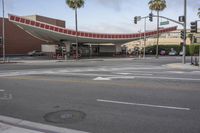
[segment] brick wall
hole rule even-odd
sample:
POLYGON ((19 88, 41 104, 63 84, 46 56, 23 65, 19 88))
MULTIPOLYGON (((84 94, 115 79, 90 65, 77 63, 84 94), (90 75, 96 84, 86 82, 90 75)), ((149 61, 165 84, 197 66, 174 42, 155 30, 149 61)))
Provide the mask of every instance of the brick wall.
MULTIPOLYGON (((8 21, 8 19, 5 19, 5 39, 6 55, 22 55, 27 54, 27 52, 34 50, 41 50, 41 44, 44 44, 45 42, 35 38, 21 29, 19 27, 8 21)), ((2 36, 2 18, 0 18, 0 36, 2 36)), ((2 46, 0 46, 0 55, 2 55, 2 46)))

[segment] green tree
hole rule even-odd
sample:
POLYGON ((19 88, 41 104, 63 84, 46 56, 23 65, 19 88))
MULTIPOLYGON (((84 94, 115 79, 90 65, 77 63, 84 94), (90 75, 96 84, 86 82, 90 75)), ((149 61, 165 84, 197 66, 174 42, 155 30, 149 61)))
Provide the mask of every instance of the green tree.
POLYGON ((75 10, 75 18, 76 32, 76 59, 78 59, 78 22, 77 13, 77 9, 83 7, 85 3, 85 1, 83 0, 66 0, 66 5, 67 3, 68 7, 74 10, 75 10))
POLYGON ((149 4, 149 9, 153 11, 156 11, 157 13, 157 17, 158 15, 157 20, 157 43, 156 54, 156 58, 158 58, 158 51, 159 37, 159 12, 164 10, 166 7, 166 1, 164 0, 150 0, 148 4, 149 4))
POLYGON ((198 15, 200 19, 200 9, 199 7, 197 15, 198 15))

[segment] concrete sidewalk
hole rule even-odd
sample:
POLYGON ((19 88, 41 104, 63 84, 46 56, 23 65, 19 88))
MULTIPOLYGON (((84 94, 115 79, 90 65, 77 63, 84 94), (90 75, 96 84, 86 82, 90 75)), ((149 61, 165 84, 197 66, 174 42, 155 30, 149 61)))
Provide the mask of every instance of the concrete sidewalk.
POLYGON ((183 64, 181 63, 170 63, 172 64, 163 65, 168 68, 181 69, 185 69, 196 70, 200 70, 200 67, 198 66, 191 65, 190 63, 183 64))
POLYGON ((9 117, 5 116, 0 116, 0 133, 86 133, 86 132, 75 130, 64 128, 57 127, 43 124, 39 123, 32 122, 19 119, 9 117))
MULTIPOLYGON (((128 60, 132 61, 130 60, 134 60, 137 58, 94 58, 96 59, 92 58, 94 59, 87 59, 71 60, 10 60, 9 62, 5 62, 6 64, 17 63, 33 64, 37 63, 40 64, 53 63, 57 63, 72 62, 80 62, 95 61, 121 61, 126 60, 124 61, 128 60)), ((2 65, 3 63, 4 62, 0 62, 2 65)))

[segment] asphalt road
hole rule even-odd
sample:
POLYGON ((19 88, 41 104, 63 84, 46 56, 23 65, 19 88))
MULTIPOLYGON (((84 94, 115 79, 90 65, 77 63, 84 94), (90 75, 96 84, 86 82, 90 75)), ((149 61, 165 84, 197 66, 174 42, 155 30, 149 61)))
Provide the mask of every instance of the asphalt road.
POLYGON ((151 59, 141 60, 135 60, 117 59, 89 61, 85 60, 76 62, 38 63, 22 64, 14 64, 0 65, 0 115, 23 119, 25 120, 74 129, 94 133, 199 133, 200 131, 200 80, 200 70, 181 70, 168 68, 162 65, 181 61, 179 57, 174 57, 170 58, 151 59), (58 115, 51 121, 45 119, 49 112, 68 111, 81 112, 84 116, 74 114, 72 115, 68 114, 58 115), (64 120, 64 122, 56 122, 53 120, 64 120))

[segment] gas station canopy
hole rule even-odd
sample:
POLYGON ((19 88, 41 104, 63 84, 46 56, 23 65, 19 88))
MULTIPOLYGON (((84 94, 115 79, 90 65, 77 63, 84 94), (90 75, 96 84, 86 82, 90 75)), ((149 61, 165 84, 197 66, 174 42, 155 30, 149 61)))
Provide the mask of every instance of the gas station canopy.
MULTIPOLYGON (((37 38, 41 40, 43 40, 47 42, 53 42, 64 41, 75 42, 76 37, 76 31, 69 29, 61 27, 38 21, 31 20, 26 18, 13 15, 9 15, 9 20, 24 30, 28 33, 37 38)), ((146 35, 147 38, 150 37, 156 36, 157 35, 157 31, 152 31, 144 33, 123 34, 111 34, 93 33, 80 31, 77 33, 78 35, 78 42, 81 43, 110 43, 117 44, 121 43, 121 44, 133 41, 142 38, 146 35)), ((168 28, 160 29, 159 32, 160 34, 169 32, 177 30, 177 27, 170 27, 168 28)))

